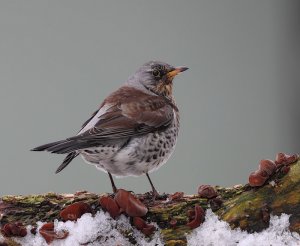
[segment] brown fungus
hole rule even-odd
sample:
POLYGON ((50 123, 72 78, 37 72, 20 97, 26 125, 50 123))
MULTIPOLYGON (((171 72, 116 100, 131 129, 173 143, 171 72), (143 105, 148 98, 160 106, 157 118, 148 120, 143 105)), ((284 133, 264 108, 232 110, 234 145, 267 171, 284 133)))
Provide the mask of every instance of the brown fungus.
POLYGON ((191 228, 192 229, 199 227, 202 222, 204 221, 205 213, 202 207, 198 205, 195 205, 195 218, 191 221, 188 223, 187 222, 187 226, 191 228))
POLYGON ((275 164, 278 166, 287 164, 286 163, 286 156, 285 154, 280 152, 281 153, 277 153, 275 161, 275 164))
POLYGON ((286 158, 287 164, 292 164, 298 161, 299 157, 299 155, 297 154, 296 154, 289 156, 288 154, 286 158))
POLYGON ((5 224, 1 230, 2 234, 7 237, 25 237, 27 235, 27 231, 26 229, 21 222, 17 222, 15 223, 9 223, 5 224))
POLYGON ((261 160, 259 165, 259 169, 254 172, 251 173, 249 177, 249 182, 250 186, 254 187, 258 187, 263 185, 270 176, 274 173, 276 169, 276 165, 273 161, 265 159, 261 160))
POLYGON ((126 214, 132 217, 140 217, 146 215, 146 214, 148 211, 147 207, 137 198, 134 195, 127 191, 122 189, 119 189, 116 194, 115 196, 115 200, 121 209, 126 212, 126 214))
POLYGON ((265 183, 269 176, 266 172, 261 170, 257 170, 257 171, 251 173, 249 177, 249 182, 250 186, 254 187, 258 187, 263 185, 265 183))
POLYGON ((189 209, 187 212, 187 217, 189 218, 189 222, 193 220, 195 217, 195 209, 189 209))
POLYGON ((276 169, 276 165, 272 160, 264 159, 262 160, 261 160, 259 165, 259 169, 264 171, 268 173, 269 176, 273 174, 274 173, 276 169))
POLYGON ((138 217, 135 217, 134 216, 133 221, 134 226, 144 234, 148 236, 150 236, 153 232, 155 229, 154 225, 150 224, 147 224, 142 218, 138 217))
POLYGON ((50 244, 53 240, 58 239, 65 239, 68 235, 69 234, 68 231, 64 230, 58 231, 54 231, 54 224, 55 223, 51 222, 43 225, 39 230, 39 232, 43 237, 46 240, 47 244, 50 244))
POLYGON ((280 173, 287 174, 290 170, 290 166, 286 166, 286 165, 282 167, 280 171, 282 172, 280 173))
POLYGON ((106 209, 107 205, 107 202, 109 197, 107 196, 103 196, 99 198, 99 202, 100 206, 104 209, 106 209))
POLYGON ((298 154, 290 155, 283 153, 279 153, 276 155, 276 159, 275 161, 276 165, 280 166, 283 165, 288 165, 294 163, 299 160, 299 156, 298 154))
POLYGON ((109 213, 111 217, 115 219, 117 217, 121 214, 120 208, 116 202, 115 200, 110 197, 106 196, 104 196, 99 199, 99 204, 100 202, 101 207, 109 213))
POLYGON ((133 219, 133 223, 136 228, 141 231, 145 226, 146 228, 146 223, 142 218, 138 217, 134 217, 133 219))
POLYGON ((170 194, 168 197, 170 201, 174 201, 182 199, 184 195, 184 192, 175 192, 174 194, 170 194))
POLYGON ((77 202, 70 205, 63 209, 60 213, 60 217, 66 221, 69 220, 74 221, 81 217, 83 214, 87 213, 91 213, 91 208, 89 204, 82 202, 77 202))
POLYGON ((149 236, 154 232, 155 228, 153 224, 147 224, 147 227, 145 227, 142 229, 142 233, 147 236, 149 236))
POLYGON ((106 208, 109 213, 111 217, 115 219, 117 217, 121 214, 120 208, 119 207, 115 200, 109 197, 108 199, 106 208))
POLYGON ((198 189, 198 193, 200 197, 205 198, 211 199, 212 198, 217 197, 217 195, 218 195, 216 191, 212 186, 208 185, 200 185, 198 189))

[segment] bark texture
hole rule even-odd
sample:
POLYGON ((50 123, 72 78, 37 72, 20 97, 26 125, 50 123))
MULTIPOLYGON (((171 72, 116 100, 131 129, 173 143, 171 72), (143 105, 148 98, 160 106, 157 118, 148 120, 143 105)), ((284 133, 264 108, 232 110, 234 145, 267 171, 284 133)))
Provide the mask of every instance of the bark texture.
MULTIPOLYGON (((286 174, 277 171, 262 187, 253 188, 248 185, 239 185, 229 188, 215 187, 218 193, 218 198, 222 198, 223 204, 217 204, 220 200, 201 198, 197 195, 188 195, 173 197, 174 199, 152 201, 150 194, 137 195, 143 203, 150 209, 144 219, 149 222, 155 222, 159 225, 163 239, 166 245, 186 245, 186 234, 193 230, 188 226, 190 210, 194 210, 195 205, 199 205, 204 209, 211 206, 213 210, 221 219, 226 221, 234 228, 239 227, 250 232, 258 232, 269 227, 269 214, 278 215, 283 213, 290 214, 290 230, 300 233, 300 161, 291 165, 290 171, 286 174), (172 223, 176 220, 176 224, 172 223)), ((73 194, 60 194, 50 193, 39 195, 15 196, 3 196, 0 200, 0 223, 2 227, 6 223, 19 221, 26 225, 34 225, 38 221, 45 221, 49 222, 59 218, 59 212, 66 206, 79 201, 86 202, 92 206, 92 213, 95 213, 101 209, 99 202, 100 195, 86 192, 80 192, 73 194)), ((7 240, 8 245, 16 245, 12 239, 7 240)))

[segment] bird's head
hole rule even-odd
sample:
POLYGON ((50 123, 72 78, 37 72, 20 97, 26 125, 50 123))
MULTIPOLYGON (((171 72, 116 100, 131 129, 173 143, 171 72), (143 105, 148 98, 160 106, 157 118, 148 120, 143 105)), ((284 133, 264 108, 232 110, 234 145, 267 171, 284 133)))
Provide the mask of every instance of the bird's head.
POLYGON ((158 95, 166 96, 167 97, 171 97, 172 95, 173 80, 175 76, 184 71, 188 69, 187 67, 174 67, 166 63, 157 61, 151 61, 146 63, 141 67, 139 69, 136 73, 136 79, 148 90, 158 95))

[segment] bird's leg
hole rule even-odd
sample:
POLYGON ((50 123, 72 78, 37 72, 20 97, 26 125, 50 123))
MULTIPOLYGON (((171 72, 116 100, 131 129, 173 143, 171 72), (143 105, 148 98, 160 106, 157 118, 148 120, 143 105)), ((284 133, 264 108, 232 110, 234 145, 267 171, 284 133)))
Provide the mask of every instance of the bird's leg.
POLYGON ((159 198, 159 193, 158 192, 155 188, 150 178, 148 173, 146 173, 146 175, 149 181, 152 188, 153 198, 154 201, 158 196, 159 198))
POLYGON ((117 192, 117 188, 116 187, 112 176, 110 172, 108 172, 108 173, 111 183, 113 191, 113 193, 116 193, 117 192))

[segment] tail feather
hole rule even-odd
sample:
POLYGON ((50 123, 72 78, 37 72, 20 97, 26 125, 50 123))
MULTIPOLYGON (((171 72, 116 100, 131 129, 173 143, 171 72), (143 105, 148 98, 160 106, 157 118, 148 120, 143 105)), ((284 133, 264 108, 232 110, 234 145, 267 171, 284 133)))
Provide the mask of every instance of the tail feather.
POLYGON ((64 154, 72 152, 75 150, 79 149, 79 147, 76 143, 75 141, 66 140, 62 140, 64 141, 59 142, 56 144, 48 147, 46 150, 50 152, 60 154, 64 154))
POLYGON ((42 145, 32 149, 32 151, 48 151, 53 153, 62 154, 68 154, 65 158, 62 163, 57 169, 55 173, 58 173, 64 169, 73 159, 79 155, 79 153, 75 150, 79 149, 78 146, 78 144, 76 144, 76 141, 67 139, 65 140, 63 140, 50 143, 42 145))
POLYGON ((83 148, 90 147, 88 143, 86 143, 79 141, 76 139, 65 139, 67 140, 63 140, 50 143, 43 145, 37 147, 32 149, 32 151, 47 151, 52 153, 61 154, 67 154, 83 148))
POLYGON ((49 151, 50 148, 55 146, 59 145, 65 141, 66 140, 60 140, 62 141, 58 141, 46 144, 36 147, 30 150, 33 151, 49 151))
POLYGON ((69 153, 63 161, 61 165, 57 168, 56 172, 55 172, 56 174, 63 170, 74 158, 78 156, 79 153, 78 153, 74 151, 74 152, 69 153))

